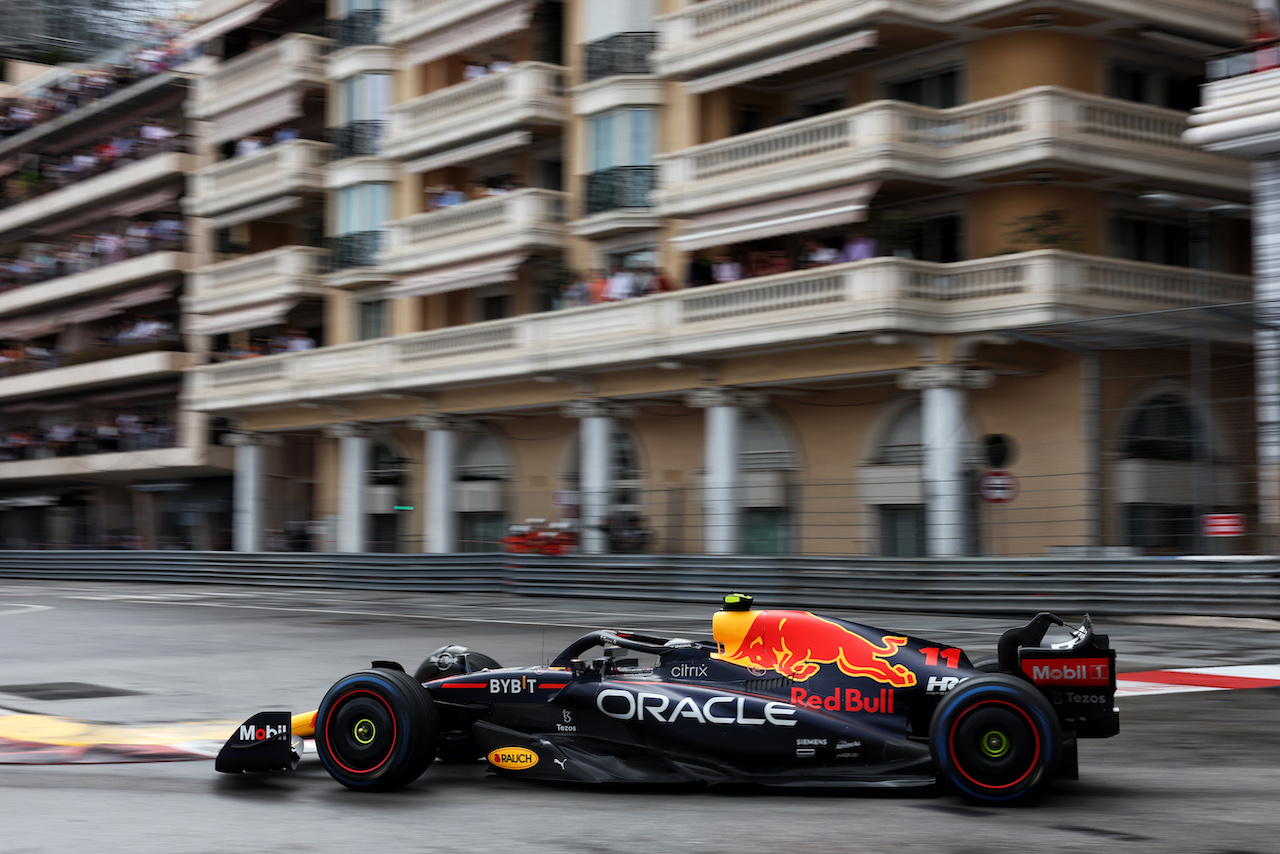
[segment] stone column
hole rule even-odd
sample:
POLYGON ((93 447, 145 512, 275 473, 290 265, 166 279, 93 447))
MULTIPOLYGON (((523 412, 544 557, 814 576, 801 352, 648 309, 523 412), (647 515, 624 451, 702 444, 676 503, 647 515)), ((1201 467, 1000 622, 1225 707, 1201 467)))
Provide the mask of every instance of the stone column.
POLYGON ((374 431, 371 425, 354 422, 329 425, 325 430, 327 437, 339 439, 339 467, 337 541, 336 547, 338 552, 357 553, 365 551, 367 522, 366 515, 365 477, 369 464, 370 438, 374 431))
POLYGON ((423 491, 424 516, 423 549, 424 553, 441 554, 457 552, 457 519, 454 495, 455 464, 459 447, 459 433, 473 429, 473 424, 466 419, 447 415, 427 415, 415 418, 412 423, 414 428, 424 432, 424 457, 425 465, 423 491))
POLYGON ((584 554, 602 554, 607 552, 607 535, 601 528, 610 514, 612 483, 610 467, 611 438, 615 418, 634 415, 634 406, 604 400, 579 400, 565 405, 562 409, 562 416, 580 419, 579 510, 580 551, 584 554))
POLYGON ((922 391, 922 435, 924 458, 924 481, 926 501, 926 533, 929 557, 952 557, 965 555, 969 532, 966 508, 970 497, 965 475, 965 452, 968 439, 967 422, 967 389, 989 387, 995 379, 989 371, 940 364, 901 372, 896 380, 900 388, 922 391))
POLYGON ((685 397, 686 406, 705 409, 704 458, 703 492, 705 497, 704 548, 708 555, 732 555, 741 551, 741 515, 739 501, 741 437, 740 436, 741 408, 762 406, 766 399, 762 394, 732 388, 712 387, 689 392, 685 397))
POLYGON ((235 466, 233 509, 233 545, 236 552, 260 552, 263 547, 263 532, 264 478, 265 448, 279 444, 279 438, 268 434, 248 432, 234 432, 222 436, 222 443, 235 448, 234 462, 235 466))

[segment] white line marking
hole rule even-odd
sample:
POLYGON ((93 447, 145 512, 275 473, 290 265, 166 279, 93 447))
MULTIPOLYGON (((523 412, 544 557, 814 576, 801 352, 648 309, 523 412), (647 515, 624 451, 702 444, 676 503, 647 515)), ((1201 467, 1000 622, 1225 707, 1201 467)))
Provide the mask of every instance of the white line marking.
POLYGON ((51 610, 53 606, 36 605, 32 604, 2 603, 0 607, 6 607, 11 610, 6 610, 0 611, 0 616, 6 616, 45 610, 51 610))

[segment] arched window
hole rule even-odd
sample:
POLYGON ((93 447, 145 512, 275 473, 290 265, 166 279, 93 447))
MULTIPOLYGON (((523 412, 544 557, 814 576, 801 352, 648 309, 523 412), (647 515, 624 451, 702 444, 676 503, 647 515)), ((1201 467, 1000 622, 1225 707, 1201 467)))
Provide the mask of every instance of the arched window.
MULTIPOLYGON (((615 426, 610 438, 609 459, 609 477, 611 489, 611 504, 615 507, 638 507, 642 500, 640 493, 642 475, 638 451, 635 442, 628 431, 615 426)), ((566 462, 562 477, 566 487, 573 490, 579 489, 581 484, 581 439, 579 434, 571 444, 566 455, 566 462)))
POLYGON ((877 448, 874 462, 883 465, 919 465, 923 460, 922 408, 918 399, 899 411, 889 423, 877 448))
POLYGON ((792 549, 792 518, 788 472, 795 469, 795 455, 787 436, 777 419, 765 410, 750 410, 743 413, 740 428, 739 466, 741 473, 739 496, 742 518, 741 539, 744 554, 776 555, 789 553, 792 549))
POLYGON ((458 517, 458 545, 462 552, 495 552, 501 550, 501 544, 509 523, 505 507, 506 482, 511 479, 511 470, 505 450, 498 436, 486 430, 466 437, 455 467, 455 494, 458 517))
POLYGON ((1229 484, 1217 484, 1212 450, 1209 445, 1205 414, 1197 408, 1184 391, 1166 387, 1146 396, 1131 409, 1118 436, 1115 495, 1120 510, 1125 544, 1153 554, 1188 554, 1196 549, 1198 514, 1210 512, 1215 504, 1229 502, 1233 494, 1229 484))
POLYGON ((1131 416, 1121 441, 1121 456, 1126 459, 1141 459, 1186 462, 1197 460, 1197 450, 1203 450, 1204 431, 1188 400, 1179 394, 1163 393, 1147 400, 1131 416))

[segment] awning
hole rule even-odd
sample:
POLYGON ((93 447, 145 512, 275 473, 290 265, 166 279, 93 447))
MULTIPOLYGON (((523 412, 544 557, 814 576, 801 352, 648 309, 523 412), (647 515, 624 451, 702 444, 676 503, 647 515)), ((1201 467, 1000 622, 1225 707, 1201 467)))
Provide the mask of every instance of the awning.
POLYGON ((212 126, 208 139, 216 145, 253 134, 261 130, 301 117, 303 113, 301 91, 290 88, 249 102, 213 117, 211 122, 212 126))
POLYGON ((384 291, 384 295, 389 298, 422 296, 443 293, 473 287, 516 280, 518 269, 528 255, 521 253, 516 253, 480 262, 439 269, 426 274, 402 280, 384 291))
POLYGON ((261 204, 239 209, 216 217, 208 218, 206 222, 209 227, 215 229, 228 227, 251 221, 264 219, 270 216, 299 208, 303 202, 302 198, 297 196, 284 196, 261 204))
POLYGON ((491 12, 427 34, 406 44, 401 67, 408 68, 462 52, 470 48, 529 28, 535 4, 534 0, 512 0, 491 12))
POLYGON ((715 246, 736 244, 775 236, 816 230, 866 220, 869 201, 881 185, 879 181, 872 181, 794 196, 780 200, 709 213, 686 220, 679 235, 671 240, 681 251, 691 251, 715 246))
POLYGON ((66 325, 89 322, 118 314, 142 306, 161 301, 170 298, 176 286, 176 282, 168 282, 138 288, 88 303, 79 305, 75 309, 63 312, 59 315, 66 325))
POLYGON ((702 94, 818 62, 851 52, 872 47, 877 44, 878 34, 877 30, 864 30, 786 53, 733 68, 729 70, 688 81, 684 84, 687 91, 694 94, 702 94))
POLYGON ((245 331, 283 324, 288 314, 299 302, 295 299, 284 299, 256 305, 235 311, 212 315, 187 315, 184 320, 184 331, 188 334, 211 335, 226 334, 235 331, 245 331))
POLYGON ((122 202, 113 208, 111 212, 111 216, 128 217, 169 207, 176 204, 180 196, 181 189, 180 185, 163 189, 132 199, 122 202))
POLYGON ((204 23, 188 31, 178 39, 179 46, 185 48, 208 41, 237 28, 249 24, 259 17, 273 4, 274 0, 255 0, 247 5, 204 23))
POLYGON ((0 339, 19 340, 30 340, 54 333, 70 325, 89 322, 118 314, 131 309, 170 298, 178 283, 172 281, 141 287, 92 301, 77 304, 74 309, 49 311, 17 318, 0 323, 0 339))
POLYGON ((403 171, 411 173, 422 173, 463 163, 471 162, 490 155, 525 146, 531 141, 532 135, 527 131, 516 131, 490 139, 464 146, 457 147, 441 153, 405 163, 402 167, 403 171))

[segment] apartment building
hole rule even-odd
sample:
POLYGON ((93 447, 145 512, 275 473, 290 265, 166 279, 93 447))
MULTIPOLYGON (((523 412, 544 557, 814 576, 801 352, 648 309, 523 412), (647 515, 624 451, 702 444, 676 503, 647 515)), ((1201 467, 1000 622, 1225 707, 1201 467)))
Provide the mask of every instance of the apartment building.
POLYGON ((235 452, 235 547, 448 552, 499 549, 511 526, 538 519, 512 543, 569 542, 586 553, 920 555, 1036 555, 1113 547, 1153 554, 1220 549, 1202 536, 1202 517, 1229 514, 1257 534, 1250 322, 1249 163, 1182 141, 1208 55, 1244 40, 1246 0, 1010 3, 897 0, 395 0, 330 3, 219 0, 200 7, 217 58, 187 111, 199 127, 201 165, 186 201, 196 254, 185 329, 211 362, 186 373, 184 406, 227 422, 235 452))
POLYGON ((0 541, 8 548, 227 548, 231 521, 232 451, 209 443, 206 416, 178 408, 182 372, 200 357, 187 350, 179 329, 184 277, 194 264, 186 245, 181 202, 194 161, 187 148, 183 110, 190 75, 181 68, 189 47, 176 32, 158 24, 108 58, 79 66, 48 68, 8 92, 0 113, 0 173, 4 174, 0 214, 0 541))

